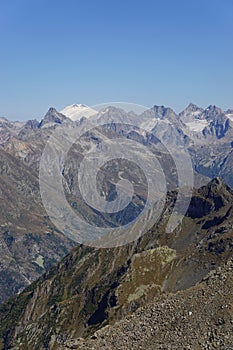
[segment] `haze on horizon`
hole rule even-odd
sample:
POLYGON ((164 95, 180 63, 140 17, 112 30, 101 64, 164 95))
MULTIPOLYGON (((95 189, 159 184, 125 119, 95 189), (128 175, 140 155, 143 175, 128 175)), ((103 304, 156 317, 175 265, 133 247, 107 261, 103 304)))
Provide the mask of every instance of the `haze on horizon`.
POLYGON ((179 112, 192 102, 204 108, 213 103, 223 109, 233 108, 233 44, 233 2, 229 0, 200 0, 189 2, 182 0, 146 0, 142 2, 130 0, 117 2, 100 0, 77 1, 73 0, 66 2, 57 0, 34 2, 28 0, 0 2, 0 34, 1 46, 0 65, 1 69, 0 100, 0 117, 5 116, 12 120, 41 118, 51 105, 60 110, 73 103, 83 103, 90 106, 110 101, 123 101, 141 104, 150 107, 155 104, 168 106, 179 112))

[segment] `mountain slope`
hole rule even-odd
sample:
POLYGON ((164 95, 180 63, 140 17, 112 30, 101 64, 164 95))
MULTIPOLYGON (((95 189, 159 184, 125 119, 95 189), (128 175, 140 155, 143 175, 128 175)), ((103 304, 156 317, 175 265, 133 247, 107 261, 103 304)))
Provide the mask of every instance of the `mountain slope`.
POLYGON ((72 349, 85 350, 97 350, 101 349, 118 350, 132 349, 133 350, 145 349, 149 350, 166 349, 190 349, 194 350, 209 349, 232 350, 233 338, 232 328, 233 300, 232 290, 233 286, 233 261, 231 258, 225 266, 213 271, 199 284, 187 290, 165 297, 138 310, 133 314, 123 319, 113 326, 108 326, 96 332, 92 337, 85 341, 84 339, 73 339, 66 344, 64 350, 72 349))
POLYGON ((37 278, 70 250, 75 245, 59 232, 51 223, 43 207, 40 197, 38 177, 36 172, 31 169, 23 162, 0 148, 0 302, 17 293, 30 283, 37 278))
POLYGON ((223 184, 219 178, 194 193, 189 210, 181 226, 170 235, 165 232, 166 223, 175 199, 175 193, 171 192, 161 221, 136 243, 118 248, 97 250, 93 248, 78 247, 60 263, 41 278, 26 289, 23 293, 4 304, 0 310, 2 349, 9 349, 14 338, 15 349, 62 349, 70 338, 85 337, 93 333, 97 329, 109 323, 113 323, 129 313, 164 293, 169 293, 187 289, 200 282, 205 275, 215 267, 220 266, 232 256, 233 248, 232 241, 233 233, 232 229, 233 215, 233 191, 223 184))
POLYGON ((43 206, 40 195, 39 180, 39 164, 41 155, 46 142, 52 131, 59 125, 70 120, 63 115, 57 112, 54 108, 50 108, 40 123, 35 120, 24 122, 13 122, 9 121, 5 118, 0 118, 0 250, 1 254, 0 259, 0 303, 21 290, 37 278, 55 263, 68 253, 75 243, 63 235, 51 222, 43 206))

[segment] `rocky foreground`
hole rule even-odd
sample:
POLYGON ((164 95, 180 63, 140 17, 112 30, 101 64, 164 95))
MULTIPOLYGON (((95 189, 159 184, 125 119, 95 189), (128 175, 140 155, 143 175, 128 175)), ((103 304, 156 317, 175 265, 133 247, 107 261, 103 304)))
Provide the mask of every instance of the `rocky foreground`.
POLYGON ((218 349, 229 350, 233 349, 233 267, 233 259, 230 259, 224 267, 214 270, 199 284, 187 290, 171 295, 167 298, 163 297, 158 301, 141 308, 131 315, 126 317, 113 326, 107 326, 98 331, 87 340, 79 339, 73 340, 68 343, 65 349, 94 350, 126 350, 130 349, 137 350, 142 349, 150 350, 189 349, 196 350, 207 349, 205 350, 218 349))

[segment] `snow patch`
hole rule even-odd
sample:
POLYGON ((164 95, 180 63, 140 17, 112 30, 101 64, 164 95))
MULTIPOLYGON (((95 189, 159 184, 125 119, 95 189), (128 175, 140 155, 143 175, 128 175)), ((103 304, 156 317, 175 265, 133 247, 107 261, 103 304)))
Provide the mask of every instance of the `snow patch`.
POLYGON ((145 130, 149 131, 153 129, 156 123, 156 118, 152 118, 154 119, 150 119, 141 123, 140 127, 145 130))
POLYGON ((143 121, 140 125, 141 128, 147 131, 151 131, 158 123, 165 124, 170 124, 170 122, 168 120, 164 119, 156 118, 152 118, 154 119, 149 119, 145 121, 143 121))
POLYGON ((185 123, 188 128, 192 131, 197 132, 201 132, 208 124, 209 123, 205 120, 194 120, 196 121, 188 122, 185 123))
POLYGON ((59 112, 61 113, 70 119, 74 121, 78 121, 83 117, 89 118, 97 113, 95 110, 83 104, 74 104, 66 107, 62 110, 59 112))
POLYGON ((227 118, 228 118, 233 121, 233 113, 229 113, 231 114, 226 114, 227 118))

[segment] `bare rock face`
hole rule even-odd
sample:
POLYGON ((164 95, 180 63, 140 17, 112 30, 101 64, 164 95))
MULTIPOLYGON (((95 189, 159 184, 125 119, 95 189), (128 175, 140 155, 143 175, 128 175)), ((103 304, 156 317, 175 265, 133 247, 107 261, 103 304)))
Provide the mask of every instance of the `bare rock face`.
POLYGON ((205 119, 203 114, 204 110, 204 109, 199 107, 196 105, 192 103, 191 103, 179 114, 179 118, 185 123, 192 122, 194 122, 194 120, 203 120, 205 119))
POLYGON ((51 107, 48 111, 45 116, 39 124, 38 127, 40 128, 44 128, 53 127, 57 125, 58 124, 62 124, 63 122, 67 120, 67 116, 66 118, 62 113, 57 112, 57 111, 55 108, 51 107))

